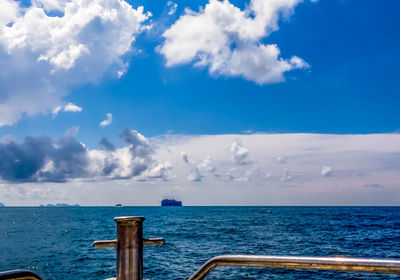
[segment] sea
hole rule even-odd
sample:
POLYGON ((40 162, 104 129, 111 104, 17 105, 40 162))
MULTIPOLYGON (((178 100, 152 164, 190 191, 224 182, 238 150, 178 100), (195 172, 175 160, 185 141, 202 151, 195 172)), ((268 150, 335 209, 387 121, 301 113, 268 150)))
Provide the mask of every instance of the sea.
MULTIPOLYGON (((38 273, 43 279, 56 280, 98 280, 115 276, 116 260, 116 253, 114 248, 93 248, 93 241, 112 239, 116 238, 116 226, 113 218, 117 216, 142 216, 146 218, 144 222, 144 234, 145 238, 160 237, 165 239, 165 246, 150 246, 144 248, 144 278, 169 280, 186 279, 211 257, 226 254, 288 255, 293 256, 337 256, 390 259, 400 259, 400 208, 396 207, 182 207, 0 207, 0 271, 16 269, 27 269, 38 273)), ((362 273, 353 273, 257 268, 224 267, 215 269, 206 279, 396 279, 400 276, 362 273)))

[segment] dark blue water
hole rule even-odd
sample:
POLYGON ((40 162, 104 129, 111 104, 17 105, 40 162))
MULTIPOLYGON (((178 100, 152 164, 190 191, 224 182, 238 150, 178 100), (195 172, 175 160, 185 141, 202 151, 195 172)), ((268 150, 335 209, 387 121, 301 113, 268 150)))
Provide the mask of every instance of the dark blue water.
MULTIPOLYGON (((166 246, 145 247, 144 272, 147 279, 186 279, 209 258, 223 254, 303 255, 308 256, 336 256, 390 258, 400 258, 400 208, 392 207, 125 207, 121 208, 107 207, 83 207, 69 208, 0 208, 0 271, 21 268, 35 271, 45 279, 75 280, 104 279, 115 275, 115 249, 96 249, 92 247, 93 240, 114 239, 117 234, 113 217, 125 215, 145 216, 144 229, 144 237, 163 237, 166 241, 166 246)), ((209 275, 207 279, 388 279, 397 277, 384 275, 305 271, 296 270, 246 268, 218 268, 209 275)))

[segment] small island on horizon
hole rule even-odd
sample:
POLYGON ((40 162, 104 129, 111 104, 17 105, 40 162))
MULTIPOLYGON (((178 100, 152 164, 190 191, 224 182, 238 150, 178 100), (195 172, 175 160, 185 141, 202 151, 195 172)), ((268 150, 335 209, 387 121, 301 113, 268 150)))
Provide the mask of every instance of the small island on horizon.
POLYGON ((161 206, 182 206, 182 202, 180 201, 178 201, 174 199, 165 199, 161 201, 161 206))

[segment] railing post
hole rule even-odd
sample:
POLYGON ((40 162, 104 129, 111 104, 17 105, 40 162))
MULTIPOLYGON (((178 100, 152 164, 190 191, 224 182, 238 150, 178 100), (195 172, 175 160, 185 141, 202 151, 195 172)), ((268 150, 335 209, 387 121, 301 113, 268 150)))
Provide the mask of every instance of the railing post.
POLYGON ((117 280, 143 280, 143 225, 144 217, 117 217, 113 219, 117 222, 117 241, 118 239, 117 248, 117 280))
POLYGON ((143 280, 143 246, 152 245, 164 245, 164 240, 160 238, 148 239, 143 239, 143 225, 144 217, 123 216, 114 218, 117 224, 117 239, 113 240, 95 241, 93 245, 97 248, 108 247, 113 247, 117 249, 117 275, 116 280, 143 280))

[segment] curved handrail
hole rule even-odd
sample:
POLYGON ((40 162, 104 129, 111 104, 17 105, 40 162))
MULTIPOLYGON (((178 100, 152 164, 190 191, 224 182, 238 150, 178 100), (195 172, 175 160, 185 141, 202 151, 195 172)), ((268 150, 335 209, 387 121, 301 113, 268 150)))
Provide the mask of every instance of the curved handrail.
POLYGON ((188 280, 198 280, 202 279, 210 273, 215 268, 219 266, 240 266, 263 267, 278 268, 301 269, 332 270, 364 272, 394 274, 400 274, 400 260, 394 260, 367 259, 359 258, 329 257, 302 257, 280 256, 238 255, 222 255, 210 259, 193 274, 188 280))
POLYGON ((42 280, 42 278, 36 274, 30 271, 26 270, 10 270, 12 271, 8 271, 0 272, 0 280, 42 280))

